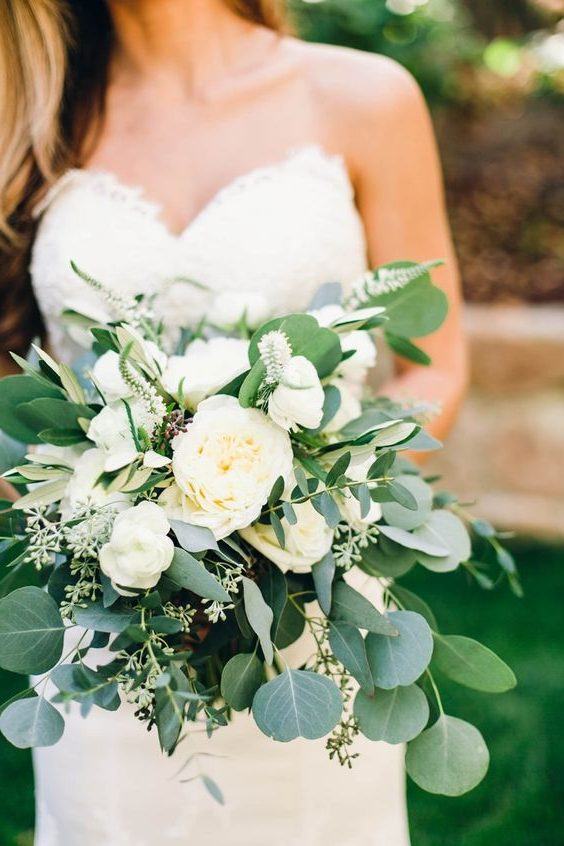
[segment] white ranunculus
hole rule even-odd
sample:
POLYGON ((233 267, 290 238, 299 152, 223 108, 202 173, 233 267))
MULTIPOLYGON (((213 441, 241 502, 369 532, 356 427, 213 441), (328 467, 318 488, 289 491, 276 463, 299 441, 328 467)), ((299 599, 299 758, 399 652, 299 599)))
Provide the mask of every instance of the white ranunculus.
POLYGON ((111 579, 113 585, 119 587, 142 589, 149 589, 157 585, 162 573, 170 566, 174 553, 174 544, 168 536, 170 525, 164 512, 156 503, 145 501, 123 511, 116 517, 109 542, 104 545, 100 552, 100 565, 103 573, 111 579))
POLYGON ((325 396, 318 374, 313 364, 305 356, 293 356, 284 368, 281 380, 269 398, 268 411, 271 418, 280 426, 285 429, 294 431, 300 426, 314 429, 318 427, 323 415, 323 407, 325 396))
POLYGON ((94 448, 89 448, 75 461, 73 473, 68 484, 65 496, 61 503, 61 510, 64 521, 70 519, 77 508, 85 504, 103 507, 110 506, 120 510, 132 500, 125 494, 107 491, 98 481, 103 472, 106 456, 102 450, 94 448))
MULTIPOLYGON (((339 508, 344 519, 355 531, 361 531, 381 519, 382 515, 380 503, 372 502, 368 513, 365 517, 361 517, 360 502, 347 491, 339 503, 339 508)), ((353 457, 345 474, 351 479, 358 482, 362 482, 366 480, 369 469, 375 459, 373 454, 367 458, 353 457)), ((374 483, 369 483, 369 487, 375 487, 374 483)))
POLYGON ((341 336, 341 346, 344 353, 353 350, 354 354, 340 364, 338 371, 340 375, 357 384, 361 384, 365 381, 368 370, 376 364, 376 347, 369 333, 363 330, 356 330, 341 336))
POLYGON ((270 310, 267 298, 261 293, 249 291, 226 291, 216 295, 209 312, 209 320, 217 326, 232 327, 239 323, 244 316, 246 324, 249 328, 256 328, 268 318, 270 310))
POLYGON ((285 549, 281 548, 270 524, 256 523, 252 526, 240 531, 240 535, 251 545, 279 567, 282 571, 309 572, 314 564, 321 560, 331 547, 333 539, 333 531, 328 527, 324 518, 313 507, 309 501, 292 505, 298 521, 292 526, 285 519, 283 523, 285 535, 285 549))
POLYGON ((95 443, 98 448, 102 450, 105 455, 104 470, 110 472, 121 468, 132 462, 139 453, 134 441, 129 420, 124 403, 117 403, 105 407, 91 420, 86 436, 95 443))
POLYGON ((166 391, 191 409, 195 409, 202 400, 214 393, 250 367, 248 355, 248 340, 219 337, 206 341, 198 339, 191 343, 183 356, 171 356, 160 381, 166 391))
POLYGON ((96 362, 92 371, 92 375, 95 383, 108 403, 112 403, 122 399, 126 399, 132 396, 131 390, 127 385, 120 374, 119 365, 119 355, 113 351, 106 351, 96 362))
POLYGON ((190 523, 209 528, 218 540, 234 531, 250 525, 259 515, 277 478, 281 476, 286 479, 291 472, 293 456, 289 435, 258 410, 241 406, 236 398, 224 395, 219 395, 202 401, 187 432, 180 433, 173 441, 173 473, 177 484, 185 496, 183 507, 190 523))
POLYGON ((336 414, 323 430, 331 434, 337 432, 350 422, 360 416, 362 412, 362 406, 355 392, 347 381, 343 379, 338 379, 333 384, 338 388, 341 398, 341 403, 336 414))

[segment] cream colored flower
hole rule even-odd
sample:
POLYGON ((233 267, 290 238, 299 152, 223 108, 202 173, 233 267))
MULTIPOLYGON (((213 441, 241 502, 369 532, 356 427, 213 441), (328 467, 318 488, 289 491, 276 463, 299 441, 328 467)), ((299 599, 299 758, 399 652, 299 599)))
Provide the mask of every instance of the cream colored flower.
POLYGON ((187 432, 180 433, 174 440, 173 472, 177 485, 185 496, 182 506, 191 524, 208 527, 218 540, 237 530, 246 527, 258 517, 277 478, 281 476, 286 479, 291 472, 293 456, 289 435, 256 409, 242 407, 234 397, 219 395, 201 402, 187 432))
POLYGON ((183 356, 171 356, 162 376, 161 383, 166 391, 188 407, 194 410, 202 400, 214 393, 250 367, 248 356, 248 341, 231 338, 217 337, 206 341, 199 339, 192 342, 183 356))
POLYGON ((268 406, 268 413, 275 422, 284 429, 293 431, 301 427, 314 429, 319 426, 322 418, 325 395, 316 370, 313 364, 305 356, 293 356, 284 367, 280 381, 270 396, 268 406))
POLYGON ((170 566, 174 553, 174 544, 168 536, 170 526, 163 510, 155 503, 145 501, 120 513, 115 520, 110 540, 100 551, 100 565, 103 573, 110 578, 114 586, 127 588, 148 589, 156 586, 162 573, 170 566))
POLYGON ((292 526, 285 519, 283 523, 285 535, 285 548, 282 549, 270 524, 257 523, 239 532, 243 539, 276 564, 282 571, 309 572, 314 564, 321 560, 331 547, 334 533, 327 525, 325 519, 313 507, 309 501, 292 505, 298 521, 292 526))

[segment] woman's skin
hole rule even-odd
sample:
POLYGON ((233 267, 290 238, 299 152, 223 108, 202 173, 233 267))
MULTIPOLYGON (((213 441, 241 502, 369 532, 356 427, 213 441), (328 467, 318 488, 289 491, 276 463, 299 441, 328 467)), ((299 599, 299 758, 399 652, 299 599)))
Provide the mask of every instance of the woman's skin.
POLYGON ((289 150, 314 143, 343 156, 349 170, 366 233, 370 266, 400 259, 422 260, 443 257, 447 265, 434 272, 434 280, 446 291, 450 304, 449 317, 441 329, 419 343, 434 360, 428 369, 399 360, 395 378, 382 389, 388 396, 437 402, 443 410, 427 427, 436 437, 443 438, 452 426, 464 392, 467 372, 458 277, 444 206, 440 168, 429 116, 418 87, 406 71, 386 58, 334 47, 307 44, 290 37, 282 37, 240 18, 219 0, 108 0, 116 35, 116 49, 111 68, 105 123, 86 167, 114 172, 123 183, 143 186, 148 197, 161 205, 163 218, 171 232, 181 233, 221 188, 249 170, 285 159, 289 150))

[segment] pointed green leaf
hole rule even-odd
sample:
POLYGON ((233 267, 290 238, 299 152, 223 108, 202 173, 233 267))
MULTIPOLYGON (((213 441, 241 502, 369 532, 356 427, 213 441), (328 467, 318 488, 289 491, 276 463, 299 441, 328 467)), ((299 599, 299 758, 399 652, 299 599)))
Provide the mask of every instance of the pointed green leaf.
POLYGON ((331 620, 347 622, 362 629, 388 637, 394 637, 398 635, 398 630, 392 621, 378 611, 370 601, 343 581, 338 581, 333 588, 333 599, 331 607, 331 620))
POLYGON ((482 644, 468 637, 453 635, 434 635, 435 645, 433 657, 433 664, 447 676, 458 683, 468 687, 486 692, 495 693, 505 692, 515 687, 517 681, 515 675, 509 666, 491 650, 482 644))
POLYGON ((258 637, 267 663, 272 665, 273 659, 273 648, 271 638, 271 629, 273 621, 273 611, 266 603, 260 589, 256 583, 246 577, 242 577, 243 589, 243 594, 245 610, 248 621, 258 637))
POLYGON ((187 551, 176 547, 171 565, 165 572, 166 577, 179 586, 191 591, 199 596, 219 602, 231 602, 231 597, 212 573, 207 570, 204 564, 199 561, 187 551))
POLYGON ((329 643, 334 655, 367 693, 373 693, 374 685, 366 653, 364 640, 358 629, 350 624, 338 621, 334 621, 329 623, 329 643))

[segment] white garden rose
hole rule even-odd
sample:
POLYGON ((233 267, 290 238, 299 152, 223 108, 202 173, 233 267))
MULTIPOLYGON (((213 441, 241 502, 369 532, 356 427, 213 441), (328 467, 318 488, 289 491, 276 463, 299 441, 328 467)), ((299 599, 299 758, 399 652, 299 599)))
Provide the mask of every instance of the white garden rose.
POLYGON ((336 433, 351 421, 359 417, 362 412, 362 408, 361 403, 348 381, 341 379, 337 379, 332 383, 338 388, 341 398, 341 402, 336 415, 332 418, 324 429, 328 433, 336 433))
POLYGON ((232 327, 239 323, 244 316, 246 324, 249 328, 256 328, 268 318, 270 311, 268 300, 264 295, 257 292, 240 291, 226 291, 216 295, 209 312, 209 318, 216 326, 232 327))
POLYGON ((342 362, 339 366, 338 373, 350 381, 359 384, 364 383, 368 370, 374 366, 376 362, 376 347, 369 333, 363 330, 355 330, 341 336, 341 346, 344 353, 353 350, 354 354, 342 362))
POLYGON ((224 395, 219 395, 202 401, 187 431, 179 434, 173 441, 173 475, 185 498, 182 504, 189 522, 209 528, 218 540, 238 529, 246 527, 258 517, 277 477, 287 478, 292 468, 293 452, 288 434, 277 426, 258 410, 241 406, 236 398, 224 395))
POLYGON ((274 563, 283 571, 309 572, 314 564, 321 560, 331 547, 334 534, 327 524, 323 516, 316 511, 309 501, 292 505, 298 521, 293 525, 283 520, 285 536, 285 548, 282 549, 270 524, 257 523, 239 532, 243 539, 274 563))
POLYGON ((270 396, 268 406, 268 412, 270 416, 278 425, 287 430, 295 431, 300 426, 314 429, 318 427, 323 415, 323 407, 325 396, 318 374, 313 364, 305 356, 293 356, 284 367, 281 380, 270 396))
MULTIPOLYGON (((339 508, 344 520, 356 531, 363 531, 370 525, 380 520, 382 516, 382 510, 379 503, 372 502, 368 513, 365 517, 361 517, 361 512, 360 503, 350 492, 346 491, 339 502, 339 508)), ((351 462, 345 474, 351 479, 358 482, 365 482, 369 469, 375 459, 373 454, 366 458, 353 455, 351 462)), ((375 483, 369 483, 369 487, 374 487, 375 483)))
POLYGON ((75 461, 73 473, 68 483, 65 495, 61 503, 61 510, 64 521, 71 519, 76 509, 85 504, 102 507, 112 507, 120 510, 131 502, 130 497, 125 494, 107 491, 98 481, 103 472, 106 458, 105 454, 101 449, 91 448, 82 453, 75 461))
POLYGON ((131 390, 122 378, 119 368, 119 355, 113 351, 106 351, 96 362, 92 370, 92 376, 95 383, 108 403, 113 403, 120 399, 126 399, 132 396, 131 390))
POLYGON ((170 525, 163 511, 156 503, 145 501, 123 511, 116 517, 110 539, 100 550, 100 564, 102 572, 109 578, 114 586, 119 587, 142 589, 149 589, 156 586, 162 573, 170 566, 174 553, 174 544, 168 536, 170 525))
POLYGON ((198 339, 191 343, 183 356, 171 356, 162 376, 161 383, 166 391, 193 411, 202 400, 214 393, 250 367, 248 355, 248 340, 219 337, 206 341, 198 339))
POLYGON ((132 462, 139 453, 134 441, 125 405, 119 402, 114 404, 105 406, 91 421, 87 433, 87 437, 94 442, 99 449, 105 454, 104 470, 111 472, 121 468, 132 462))

